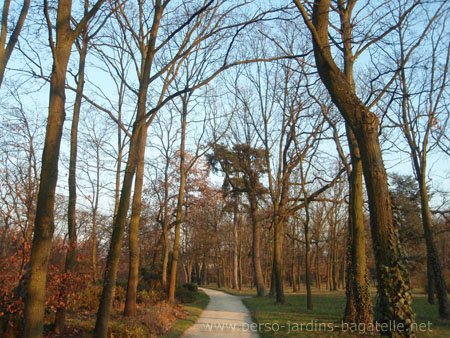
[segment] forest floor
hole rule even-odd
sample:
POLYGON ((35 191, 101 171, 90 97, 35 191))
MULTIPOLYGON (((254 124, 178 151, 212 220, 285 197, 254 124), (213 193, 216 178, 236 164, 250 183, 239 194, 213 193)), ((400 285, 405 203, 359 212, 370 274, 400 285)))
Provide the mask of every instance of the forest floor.
MULTIPOLYGON (((285 305, 276 304, 274 297, 247 297, 256 295, 255 289, 245 288, 241 291, 226 289, 220 289, 231 294, 247 296, 243 301, 251 313, 258 326, 260 334, 263 338, 284 337, 295 337, 300 335, 304 337, 355 337, 357 334, 350 334, 350 328, 341 322, 344 311, 346 300, 345 291, 333 291, 313 289, 313 310, 306 311, 306 295, 304 290, 294 293, 287 288, 285 305)), ((419 292, 413 292, 413 308, 416 314, 417 332, 417 337, 450 337, 450 320, 438 319, 438 304, 432 305, 428 304, 426 295, 419 292)), ((375 297, 375 289, 370 293, 375 297)))
MULTIPOLYGON (((163 301, 155 303, 146 302, 138 304, 138 312, 136 317, 128 318, 123 316, 123 302, 118 302, 113 306, 109 329, 108 337, 121 338, 150 338, 154 337, 175 338, 180 337, 187 328, 193 325, 204 309, 209 301, 209 297, 203 292, 198 292, 193 303, 179 304, 174 305, 163 301)), ((84 311, 72 312, 68 312, 67 324, 65 330, 58 335, 51 330, 51 326, 47 323, 44 334, 44 338, 68 338, 72 337, 77 338, 92 338, 96 316, 94 309, 84 311)), ((0 337, 7 337, 7 335, 3 336, 0 332, 0 337)))

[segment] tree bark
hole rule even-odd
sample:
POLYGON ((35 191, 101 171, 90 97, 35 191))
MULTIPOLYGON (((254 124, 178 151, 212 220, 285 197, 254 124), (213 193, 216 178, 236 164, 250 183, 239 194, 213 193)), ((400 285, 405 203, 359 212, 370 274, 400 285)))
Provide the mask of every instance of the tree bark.
POLYGON ((139 227, 141 210, 144 169, 145 151, 147 136, 147 128, 143 128, 141 132, 142 139, 139 145, 136 174, 134 188, 131 219, 129 226, 129 270, 127 286, 127 291, 124 311, 124 315, 128 317, 136 316, 136 300, 139 275, 139 227))
MULTIPOLYGON (((355 92, 343 73, 335 63, 331 54, 331 49, 328 39, 330 0, 321 0, 314 3, 311 21, 302 4, 298 0, 294 0, 312 34, 315 59, 319 74, 333 101, 346 121, 354 132, 360 151, 364 176, 369 200, 369 207, 371 219, 371 229, 377 269, 378 308, 380 316, 377 320, 382 323, 396 322, 405 324, 405 328, 409 329, 414 317, 411 307, 411 296, 409 286, 409 273, 405 264, 404 254, 401 248, 394 226, 386 172, 384 166, 378 138, 379 119, 360 101, 355 92)), ((405 330, 402 334, 409 334, 405 330)))
POLYGON ((148 44, 141 52, 143 57, 142 70, 139 86, 136 119, 130 141, 128 158, 120 196, 119 205, 116 217, 113 223, 113 230, 110 247, 106 264, 102 294, 94 331, 94 335, 99 338, 106 338, 108 326, 110 315, 113 294, 116 282, 116 278, 127 215, 129 209, 130 203, 133 179, 139 162, 140 156, 144 156, 147 131, 148 125, 145 120, 147 95, 150 81, 150 73, 154 58, 157 35, 162 14, 164 10, 160 1, 156 1, 154 7, 154 13, 153 22, 150 31, 148 44))
MULTIPOLYGON (((73 42, 85 27, 90 18, 98 11, 104 0, 99 0, 77 25, 73 31, 70 25, 72 0, 60 0, 58 4, 56 32, 56 44, 50 39, 53 56, 53 66, 50 83, 49 109, 44 147, 42 158, 42 164, 34 230, 34 234, 31 251, 30 266, 30 277, 28 281, 24 313, 25 320, 23 333, 26 338, 41 337, 43 332, 43 323, 45 308, 45 289, 48 267, 49 257, 54 229, 54 221, 53 217, 54 211, 55 194, 58 172, 58 163, 63 125, 65 118, 65 84, 67 67, 73 42)), ((47 1, 44 5, 50 31, 52 29, 49 17, 47 1)))
POLYGON ((185 187, 187 175, 185 160, 185 141, 186 135, 187 113, 187 103, 185 99, 183 99, 183 103, 181 121, 181 133, 180 158, 179 178, 180 182, 178 194, 176 214, 175 225, 175 236, 174 240, 172 261, 169 288, 169 301, 174 303, 175 301, 176 278, 179 254, 180 236, 184 201, 185 187))
POLYGON ((274 277, 276 296, 276 302, 281 304, 285 304, 285 299, 283 277, 283 249, 284 227, 284 222, 282 217, 276 215, 274 226, 274 271, 275 279, 274 277))
POLYGON ((427 252, 427 297, 428 303, 432 305, 435 304, 435 294, 434 277, 434 273, 432 265, 431 258, 428 254, 428 250, 427 252))
POLYGON ((116 219, 113 225, 113 231, 105 269, 102 295, 95 325, 94 336, 103 338, 107 336, 107 331, 111 308, 113 294, 116 282, 117 271, 120 257, 120 254, 131 196, 132 184, 136 168, 136 162, 139 155, 140 144, 144 142, 142 135, 142 129, 146 128, 144 119, 139 121, 135 125, 130 142, 130 148, 122 186, 119 207, 116 219))
POLYGON ((347 255, 349 263, 347 268, 348 276, 346 285, 347 299, 347 304, 344 316, 344 320, 349 323, 363 323, 368 324, 373 322, 372 301, 369 292, 366 260, 365 237, 363 205, 362 167, 358 145, 351 129, 347 127, 347 136, 350 148, 352 169, 348 178, 349 184, 349 215, 348 220, 350 251, 347 255))
MULTIPOLYGON (((83 34, 82 44, 79 50, 79 55, 78 78, 71 130, 70 153, 69 167, 68 184, 69 193, 68 202, 68 246, 66 254, 65 268, 65 272, 70 272, 74 269, 76 261, 76 249, 77 245, 76 224, 76 201, 77 197, 76 190, 76 168, 77 158, 78 136, 78 128, 84 85, 85 64, 86 60, 88 42, 87 39, 87 29, 85 29, 82 34, 83 34)), ((65 305, 58 308, 55 316, 54 329, 56 333, 62 332, 65 326, 66 307, 65 305)), ((67 297, 65 297, 65 302, 67 301, 67 297)))
POLYGON ((234 206, 233 213, 234 211, 233 220, 233 233, 234 237, 233 248, 233 268, 232 289, 239 289, 238 270, 238 260, 239 232, 240 219, 239 212, 239 203, 238 205, 239 199, 237 195, 232 203, 234 203, 233 208, 234 206))
POLYGON ((258 214, 257 198, 251 191, 248 195, 250 206, 250 214, 252 222, 253 234, 253 241, 252 245, 253 261, 255 281, 257 289, 257 295, 258 297, 266 295, 266 289, 264 284, 264 280, 261 267, 260 247, 261 241, 261 233, 260 222, 258 214))
POLYGON ((306 220, 304 225, 305 239, 305 279, 307 298, 307 310, 313 310, 312 296, 311 283, 311 266, 310 268, 311 260, 310 245, 309 222, 309 213, 307 210, 307 220, 306 220))
POLYGON ((55 192, 58 174, 58 162, 63 125, 65 118, 65 84, 67 65, 69 60, 72 44, 74 40, 69 21, 63 21, 62 17, 70 18, 71 0, 60 1, 58 8, 58 19, 62 21, 57 30, 57 43, 54 52, 53 70, 51 75, 48 119, 42 160, 42 164, 34 230, 34 235, 32 243, 30 265, 30 277, 28 281, 24 315, 25 319, 24 337, 41 337, 43 332, 43 325, 45 306, 45 291, 49 257, 54 229, 54 212, 55 192))

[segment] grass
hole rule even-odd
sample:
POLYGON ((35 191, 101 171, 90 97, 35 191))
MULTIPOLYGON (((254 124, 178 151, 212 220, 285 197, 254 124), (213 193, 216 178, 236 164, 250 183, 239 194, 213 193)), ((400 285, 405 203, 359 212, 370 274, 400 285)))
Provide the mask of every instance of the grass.
POLYGON ((195 302, 183 305, 183 310, 187 311, 189 314, 186 318, 176 321, 173 326, 169 332, 162 336, 162 338, 175 338, 179 337, 190 327, 195 323, 197 319, 201 314, 203 310, 209 302, 209 296, 204 293, 205 292, 200 291, 197 295, 197 299, 195 302))
MULTIPOLYGON (((306 294, 287 294, 286 299, 286 304, 282 305, 276 304, 274 297, 248 298, 243 301, 251 312, 255 321, 259 325, 261 336, 265 338, 297 336, 300 334, 304 337, 344 337, 355 336, 343 331, 341 321, 345 306, 346 299, 344 292, 318 292, 313 295, 313 302, 314 308, 311 312, 306 310, 306 294)), ((427 298, 422 295, 415 295, 413 301, 413 307, 416 314, 416 323, 424 323, 422 327, 432 329, 418 332, 418 337, 450 337, 450 320, 440 320, 438 317, 438 310, 437 305, 428 305, 427 298)))

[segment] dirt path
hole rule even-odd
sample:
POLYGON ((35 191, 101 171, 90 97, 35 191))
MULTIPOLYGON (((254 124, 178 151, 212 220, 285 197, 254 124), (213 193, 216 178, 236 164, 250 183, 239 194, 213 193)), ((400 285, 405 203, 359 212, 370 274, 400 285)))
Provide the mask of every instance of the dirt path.
POLYGON ((202 313, 195 324, 185 332, 182 338, 207 337, 242 337, 255 338, 259 337, 254 324, 252 329, 252 319, 249 312, 242 302, 240 297, 231 295, 224 292, 201 288, 210 297, 210 301, 206 308, 202 313))

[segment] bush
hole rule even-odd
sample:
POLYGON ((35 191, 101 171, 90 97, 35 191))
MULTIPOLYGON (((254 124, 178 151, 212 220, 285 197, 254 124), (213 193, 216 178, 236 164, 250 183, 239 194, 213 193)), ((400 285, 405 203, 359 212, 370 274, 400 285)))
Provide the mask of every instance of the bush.
POLYGON ((164 302, 160 302, 149 308, 147 313, 143 319, 143 323, 147 329, 150 336, 159 336, 163 334, 168 331, 171 327, 174 321, 185 316, 184 312, 179 309, 175 306, 164 302))
POLYGON ((194 283, 186 283, 182 285, 182 287, 187 289, 193 292, 198 292, 198 286, 194 283))
POLYGON ((98 309, 100 295, 102 291, 102 286, 92 286, 82 290, 78 295, 78 300, 69 306, 69 307, 72 312, 95 311, 98 309))
POLYGON ((175 295, 179 302, 184 303, 191 303, 195 301, 196 297, 196 292, 190 290, 184 287, 178 287, 175 292, 175 295))
POLYGON ((137 296, 137 302, 140 303, 150 303, 152 304, 160 302, 166 299, 166 295, 163 289, 159 288, 155 288, 157 289, 151 289, 148 291, 146 290, 138 291, 137 296))
POLYGON ((149 337, 148 331, 145 325, 142 324, 137 321, 129 320, 123 320, 119 321, 112 321, 109 326, 108 332, 110 337, 121 338, 126 338, 130 337, 139 338, 144 338, 149 337))

